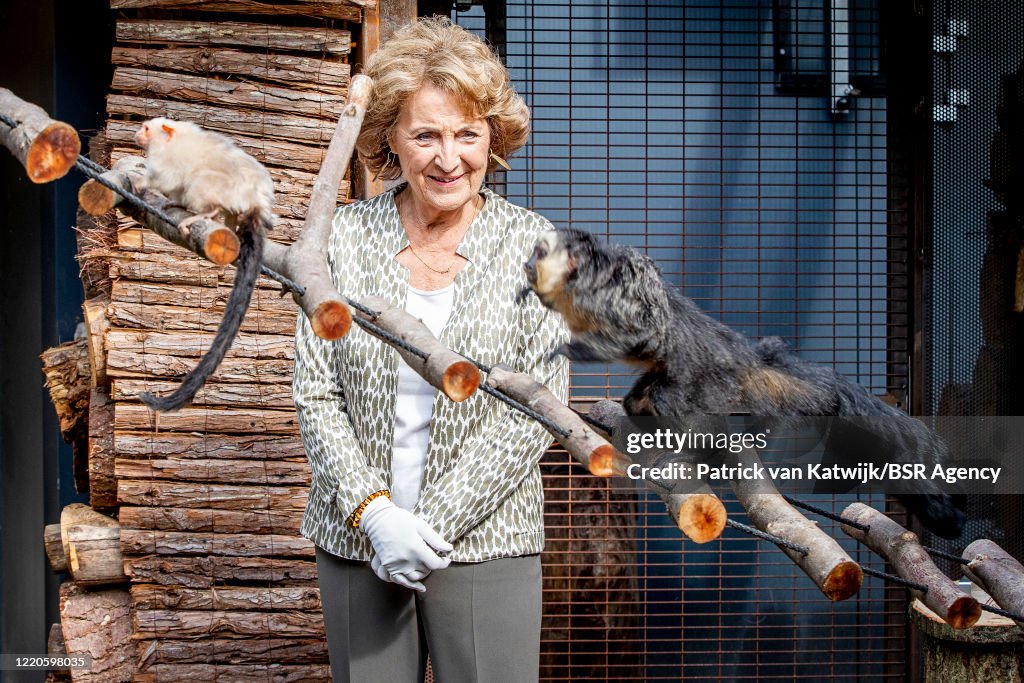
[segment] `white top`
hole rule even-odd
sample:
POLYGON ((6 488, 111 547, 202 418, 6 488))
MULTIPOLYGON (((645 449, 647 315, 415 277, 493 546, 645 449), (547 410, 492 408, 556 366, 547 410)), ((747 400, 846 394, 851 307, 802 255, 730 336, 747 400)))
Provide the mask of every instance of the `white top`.
MULTIPOLYGON (((393 447, 391 497, 396 506, 411 510, 418 500, 426 461, 429 436, 429 426, 432 415, 434 398, 437 390, 423 379, 400 357, 399 364, 393 447)), ((435 336, 439 336, 450 316, 453 307, 455 287, 453 283, 444 288, 432 291, 422 291, 409 286, 405 310, 414 317, 420 319, 435 336)))

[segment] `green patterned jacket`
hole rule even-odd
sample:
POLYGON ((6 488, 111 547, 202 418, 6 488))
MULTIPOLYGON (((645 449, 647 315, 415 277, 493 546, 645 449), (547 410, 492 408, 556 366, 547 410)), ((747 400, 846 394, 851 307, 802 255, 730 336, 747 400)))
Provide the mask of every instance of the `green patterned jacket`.
MULTIPOLYGON (((293 393, 302 438, 314 477, 300 532, 323 549, 348 559, 369 560, 372 548, 365 534, 344 521, 370 493, 389 487, 398 366, 398 352, 355 327, 339 341, 329 343, 313 335, 306 316, 300 313, 297 325, 293 393)), ((462 403, 452 402, 439 393, 435 399, 421 496, 413 511, 455 546, 450 556, 454 561, 473 562, 540 552, 543 547, 543 493, 538 459, 553 439, 541 426, 480 391, 462 403)), ((532 375, 565 402, 569 375, 565 358, 549 359, 550 352, 569 337, 561 317, 544 309, 533 295, 521 306, 514 299, 525 284, 522 267, 539 233, 552 227, 547 220, 484 189, 485 202, 457 250, 469 262, 456 277, 453 311, 440 339, 450 348, 488 365, 502 362, 532 375)), ((374 294, 401 305, 407 295, 408 273, 393 257, 409 243, 396 212, 393 189, 369 200, 342 207, 335 213, 327 260, 338 290, 357 301, 374 294)))

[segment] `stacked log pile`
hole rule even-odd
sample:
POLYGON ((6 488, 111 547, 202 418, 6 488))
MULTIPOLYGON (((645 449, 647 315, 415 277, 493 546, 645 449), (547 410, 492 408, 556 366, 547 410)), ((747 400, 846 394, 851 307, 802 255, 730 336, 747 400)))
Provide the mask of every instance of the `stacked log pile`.
MULTIPOLYGON (((93 510, 108 513, 107 522, 62 525, 64 543, 50 543, 75 580, 61 590, 62 623, 67 654, 75 655, 102 631, 129 649, 99 648, 109 664, 71 673, 73 680, 145 681, 330 680, 312 544, 297 533, 311 480, 291 401, 292 343, 297 309, 272 280, 261 279, 241 331, 222 365, 188 408, 157 416, 135 399, 139 392, 168 393, 208 349, 233 281, 233 267, 220 267, 166 241, 120 214, 92 217, 82 214, 79 226, 79 255, 86 292, 88 380, 84 394, 89 403, 83 476, 93 510), (118 566, 100 566, 100 555, 88 550, 105 544, 118 566), (103 625, 91 605, 116 622, 103 625)), ((139 152, 132 138, 142 120, 157 116, 189 120, 226 135, 266 165, 274 178, 276 226, 270 238, 288 245, 299 235, 313 183, 347 93, 350 71, 348 59, 363 11, 358 0, 276 2, 157 0, 111 0, 118 13, 107 124, 89 154, 106 167, 139 152)), ((338 202, 349 201, 348 181, 339 190, 338 202)))

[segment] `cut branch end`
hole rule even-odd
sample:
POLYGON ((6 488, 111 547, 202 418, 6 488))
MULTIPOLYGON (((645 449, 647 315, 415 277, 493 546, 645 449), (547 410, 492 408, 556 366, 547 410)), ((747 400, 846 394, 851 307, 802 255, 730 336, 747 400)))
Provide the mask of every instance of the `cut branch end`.
POLYGON ((66 123, 55 121, 46 127, 33 141, 28 151, 25 164, 27 173, 31 181, 38 184, 47 183, 63 177, 76 162, 81 149, 81 142, 76 130, 66 123))
POLYGON ((859 591, 863 581, 863 571, 857 562, 849 561, 836 564, 828 574, 822 584, 822 592, 829 599, 833 601, 841 601, 853 596, 859 591))
POLYGON ((459 361, 449 366, 444 373, 442 380, 444 394, 453 402, 461 402, 470 397, 479 387, 481 378, 479 369, 469 361, 459 361))
POLYGON ((221 227, 207 232, 203 250, 208 259, 218 265, 226 265, 234 262, 240 253, 240 242, 235 232, 227 227, 221 227))
POLYGON ((328 300, 318 305, 310 319, 313 331, 320 338, 331 341, 341 338, 348 333, 352 323, 352 315, 347 305, 338 300, 328 300))
POLYGON ((689 539, 698 544, 702 544, 719 538, 724 530, 727 519, 727 513, 723 503, 717 496, 711 494, 697 493, 688 496, 679 508, 676 518, 677 526, 689 539))

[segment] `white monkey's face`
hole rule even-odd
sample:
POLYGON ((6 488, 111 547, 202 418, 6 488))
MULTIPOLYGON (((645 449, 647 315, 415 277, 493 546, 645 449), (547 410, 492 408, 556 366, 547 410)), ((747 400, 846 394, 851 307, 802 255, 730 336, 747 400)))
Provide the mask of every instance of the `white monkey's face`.
POLYGON ((453 96, 427 83, 407 100, 389 140, 393 151, 398 156, 403 175, 408 182, 414 209, 418 215, 426 217, 468 209, 479 192, 487 169, 490 146, 490 131, 486 119, 470 117, 453 96))

